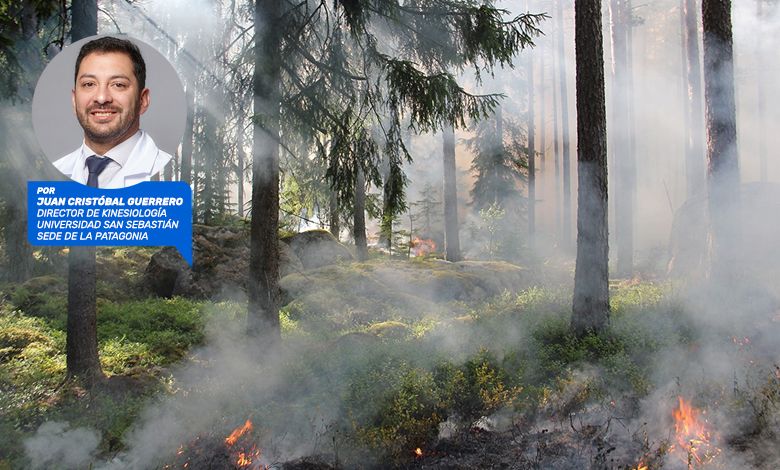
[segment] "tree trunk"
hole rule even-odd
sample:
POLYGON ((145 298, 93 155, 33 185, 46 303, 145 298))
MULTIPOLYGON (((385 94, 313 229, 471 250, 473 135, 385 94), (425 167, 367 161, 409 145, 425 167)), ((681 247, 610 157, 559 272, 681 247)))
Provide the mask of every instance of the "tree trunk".
POLYGON ((68 305, 66 351, 67 374, 68 378, 77 378, 89 387, 97 380, 104 378, 99 359, 96 322, 96 248, 92 246, 73 246, 69 248, 68 265, 68 305))
POLYGON ((356 252, 356 256, 359 261, 368 261, 368 253, 365 220, 365 177, 363 171, 359 169, 355 189, 354 212, 354 223, 353 223, 356 252))
POLYGON ((245 162, 244 139, 244 117, 243 112, 239 111, 239 117, 237 125, 238 133, 237 138, 238 142, 237 155, 237 166, 236 170, 238 183, 237 192, 237 200, 238 210, 237 212, 239 217, 244 217, 244 190, 245 162))
POLYGON ((389 193, 390 189, 390 170, 388 167, 388 171, 383 189, 383 209, 379 235, 379 246, 385 245, 387 247, 388 253, 392 255, 393 249, 393 223, 394 215, 390 209, 390 197, 389 193))
POLYGON ((563 204, 562 211, 562 226, 561 246, 568 251, 571 243, 571 187, 570 164, 570 139, 568 109, 568 99, 566 75, 564 29, 563 16, 563 0, 558 0, 557 5, 559 52, 560 91, 561 105, 562 141, 563 204))
POLYGON ((627 63, 626 70, 628 89, 627 93, 629 154, 629 160, 631 164, 633 177, 632 194, 632 212, 635 216, 631 219, 633 224, 632 233, 635 233, 636 221, 636 214, 638 213, 637 182, 637 156, 636 145, 635 92, 633 70, 633 26, 632 7, 631 0, 624 0, 625 4, 624 13, 626 28, 626 57, 627 63))
POLYGON ((707 131, 709 135, 707 153, 708 158, 709 244, 709 271, 710 279, 716 287, 728 286, 740 273, 739 247, 741 243, 740 175, 738 158, 732 40, 731 0, 702 0, 702 11, 704 58, 704 71, 707 131))
POLYGON ((194 71, 189 76, 185 89, 187 108, 187 114, 185 132, 182 146, 182 150, 179 180, 192 185, 192 158, 193 150, 194 128, 195 96, 194 71))
POLYGON ((687 42, 688 64, 688 82, 690 98, 690 105, 691 147, 690 159, 686 161, 686 177, 688 198, 705 190, 704 153, 704 142, 705 138, 703 124, 703 112, 699 50, 695 0, 685 0, 687 42))
POLYGON ((625 3, 620 0, 610 0, 610 10, 613 54, 613 75, 614 79, 613 94, 613 135, 614 151, 617 174, 617 191, 615 207, 615 214, 617 245, 617 273, 622 276, 630 275, 633 270, 633 198, 635 183, 635 164, 631 159, 628 97, 629 89, 627 69, 627 40, 625 10, 625 3))
POLYGON ((458 216, 457 197, 457 171, 455 155, 455 142, 454 129, 451 124, 445 124, 443 131, 443 188, 444 208, 445 230, 445 260, 453 262, 460 261, 458 216))
MULTIPOLYGON (((501 185, 499 169, 500 162, 505 162, 505 150, 503 138, 504 137, 503 128, 503 108, 500 103, 496 108, 495 114, 496 124, 496 129, 495 138, 493 145, 495 156, 491 187, 494 193, 492 201, 493 204, 499 204, 499 189, 501 185)), ((503 193, 500 201, 503 202, 503 193)))
POLYGON ((335 238, 339 240, 340 232, 340 221, 338 195, 337 191, 332 191, 329 202, 329 223, 330 231, 335 238))
POLYGON ((577 253, 571 327, 573 334, 582 335, 589 331, 599 333, 608 326, 610 315, 608 280, 607 155, 603 44, 600 0, 576 0, 575 13, 577 130, 578 134, 578 176, 577 253))
MULTIPOLYGON (((104 377, 99 360, 96 324, 96 248, 91 246, 73 246, 69 248, 68 263, 68 296, 66 334, 66 357, 67 377, 77 378, 88 386, 104 377)), ((74 42, 97 34, 97 0, 74 0, 72 7, 72 22, 71 37, 74 42)))
POLYGON ((536 219, 535 207, 536 203, 536 183, 535 144, 534 105, 534 94, 533 55, 530 49, 527 52, 527 74, 528 90, 529 94, 527 122, 528 128, 528 245, 533 247, 535 243, 536 219))
MULTIPOLYGON (((540 134, 539 157, 540 167, 538 185, 538 191, 542 201, 546 201, 546 192, 547 188, 545 184, 545 178, 547 178, 546 165, 546 104, 545 63, 545 52, 542 48, 539 55, 540 57, 540 134)), ((544 229, 546 220, 543 210, 539 215, 540 220, 539 225, 544 229)))
POLYGON ((553 97, 553 141, 554 163, 555 193, 556 223, 556 228, 555 232, 556 236, 562 238, 562 212, 561 189, 561 166, 560 161, 561 154, 560 135, 558 121, 558 88, 555 79, 555 73, 558 62, 555 58, 554 44, 553 47, 553 72, 551 77, 553 97))
MULTIPOLYGON (((26 281, 32 276, 33 262, 33 249, 27 238, 27 188, 25 179, 22 183, 14 186, 18 186, 14 199, 6 201, 5 217, 7 222, 5 229, 5 247, 7 266, 5 281, 13 283, 21 283, 26 281)), ((11 184, 10 181, 4 184, 11 184)))
POLYGON ((758 135, 759 157, 759 178, 761 182, 768 182, 768 167, 766 137, 766 105, 763 62, 762 39, 764 33, 763 28, 762 0, 756 0, 756 13, 759 30, 756 36, 756 60, 757 68, 756 75, 757 79, 758 109, 758 135))
MULTIPOLYGON (((686 168, 687 174, 687 167, 692 160, 690 121, 691 116, 690 99, 690 93, 688 81, 688 57, 686 19, 686 11, 685 4, 686 0, 680 0, 680 21, 681 43, 681 60, 682 64, 681 71, 681 75, 683 80, 682 89, 682 97, 684 125, 683 130, 684 151, 686 168)), ((691 183, 686 183, 689 193, 692 189, 691 183)))
POLYGON ((98 11, 97 0, 73 0, 71 6, 72 13, 71 22, 71 41, 75 42, 80 40, 97 34, 97 13, 98 11))
POLYGON ((266 341, 270 347, 281 341, 278 294, 279 266, 278 228, 279 206, 279 164, 281 84, 281 0, 257 0, 255 12, 255 29, 258 33, 255 38, 255 68, 253 80, 254 104, 254 113, 258 118, 253 120, 253 170, 252 213, 250 243, 247 336, 266 341))

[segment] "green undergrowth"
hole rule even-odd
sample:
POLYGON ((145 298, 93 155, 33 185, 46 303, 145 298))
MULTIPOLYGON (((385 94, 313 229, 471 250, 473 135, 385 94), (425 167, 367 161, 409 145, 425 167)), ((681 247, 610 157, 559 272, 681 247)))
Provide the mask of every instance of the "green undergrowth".
MULTIPOLYGON (((99 430, 102 436, 100 450, 107 452, 121 448, 123 434, 154 394, 163 388, 160 384, 162 367, 182 359, 191 346, 204 343, 206 318, 201 303, 184 299, 151 299, 119 303, 102 300, 98 308, 98 323, 99 353, 102 367, 108 378, 92 390, 83 390, 74 382, 66 381, 65 338, 65 314, 55 307, 65 308, 63 300, 53 295, 32 306, 23 296, 13 297, 0 306, 0 457, 0 469, 14 462, 24 462, 21 443, 25 437, 30 437, 38 425, 46 421, 69 421, 72 427, 82 426, 99 430), (16 307, 35 307, 39 307, 33 317, 16 307)), ((24 468, 24 463, 19 463, 9 468, 24 468)))
MULTIPOLYGON (((291 299, 281 311, 282 359, 267 366, 241 349, 247 304, 198 302, 180 298, 124 301, 101 300, 97 319, 103 369, 114 379, 141 381, 136 394, 122 395, 114 389, 105 392, 84 390, 65 382, 63 296, 41 296, 19 293, 5 301, 0 318, 0 453, 0 468, 23 468, 21 444, 45 420, 62 420, 101 432, 100 452, 107 454, 123 449, 125 432, 150 403, 176 402, 186 396, 211 393, 227 404, 221 416, 252 416, 258 428, 296 443, 298 452, 340 454, 346 465, 350 455, 373 455, 377 460, 402 465, 416 448, 427 449, 445 428, 466 429, 487 415, 532 420, 547 412, 567 416, 590 403, 623 400, 638 402, 654 390, 660 352, 669 349, 692 350, 699 339, 681 301, 682 284, 674 282, 614 283, 611 288, 612 318, 606 332, 575 337, 569 333, 571 286, 536 287, 477 300, 451 300, 440 304, 412 298, 394 299, 376 292, 372 266, 358 263, 333 270, 339 281, 354 287, 348 293, 327 285, 312 297, 291 299), (204 374, 219 373, 220 380, 193 383, 162 373, 166 367, 200 367, 204 374), (195 359, 187 352, 197 345, 214 346, 215 353, 203 348, 195 359)), ((750 384, 741 384, 731 409, 753 409, 767 430, 780 397, 780 375, 771 371, 750 384)), ((436 267, 436 260, 411 261, 410 266, 436 267)))

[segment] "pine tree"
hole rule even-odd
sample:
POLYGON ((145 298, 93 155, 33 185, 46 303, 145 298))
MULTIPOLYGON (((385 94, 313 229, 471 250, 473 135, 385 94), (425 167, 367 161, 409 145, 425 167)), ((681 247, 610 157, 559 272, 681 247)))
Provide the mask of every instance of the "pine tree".
POLYGON ((598 333, 608 326, 610 317, 608 265, 607 182, 607 150, 604 78, 603 38, 600 0, 576 0, 575 12, 577 133, 578 137, 578 203, 577 226, 577 253, 571 325, 572 333, 583 335, 590 331, 598 333))
MULTIPOLYGON (((369 181, 374 180, 375 158, 360 150, 363 121, 344 119, 345 110, 353 109, 359 115, 367 110, 374 113, 373 120, 378 123, 395 108, 398 115, 406 114, 416 129, 425 131, 441 128, 444 123, 463 123, 466 117, 477 118, 487 115, 497 104, 497 96, 478 97, 466 93, 447 70, 451 67, 474 66, 478 73, 497 65, 509 65, 517 51, 530 43, 542 15, 525 15, 506 21, 501 10, 471 1, 447 2, 436 0, 415 4, 403 4, 390 0, 304 4, 291 4, 281 0, 259 0, 254 4, 255 20, 254 123, 252 220, 249 287, 248 333, 276 341, 280 337, 278 311, 278 267, 279 151, 282 138, 281 128, 295 123, 305 124, 307 129, 341 135, 343 142, 339 143, 329 168, 331 187, 341 195, 354 194, 359 173, 364 173, 369 181), (378 40, 377 32, 381 29, 392 35, 392 48, 386 48, 387 42, 378 40)), ((385 143, 394 139, 393 132, 383 132, 381 138, 385 143)))

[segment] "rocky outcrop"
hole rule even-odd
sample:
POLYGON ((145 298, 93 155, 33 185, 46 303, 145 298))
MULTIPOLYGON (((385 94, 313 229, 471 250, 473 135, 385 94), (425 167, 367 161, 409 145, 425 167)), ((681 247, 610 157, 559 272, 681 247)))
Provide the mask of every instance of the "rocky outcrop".
MULTIPOLYGON (((247 290, 249 266, 249 229, 242 227, 209 227, 197 225, 193 227, 193 267, 188 265, 175 247, 165 247, 153 255, 145 271, 142 284, 145 291, 159 297, 183 296, 193 298, 208 298, 213 299, 234 298, 247 290)), ((351 255, 347 249, 341 245, 330 235, 330 240, 319 234, 310 238, 314 240, 325 239, 320 242, 309 240, 303 232, 304 237, 287 237, 296 241, 300 251, 306 255, 310 263, 324 263, 330 259, 335 260, 346 255, 333 247, 334 243, 351 255), (319 245, 330 255, 317 255, 316 249, 319 245)), ((304 267, 292 247, 287 243, 280 241, 280 277, 304 271, 304 267)))
POLYGON ((282 238, 282 241, 288 244, 300 261, 305 269, 313 269, 334 264, 340 260, 345 261, 352 260, 354 255, 329 232, 325 230, 311 230, 304 232, 298 233, 291 236, 282 238))

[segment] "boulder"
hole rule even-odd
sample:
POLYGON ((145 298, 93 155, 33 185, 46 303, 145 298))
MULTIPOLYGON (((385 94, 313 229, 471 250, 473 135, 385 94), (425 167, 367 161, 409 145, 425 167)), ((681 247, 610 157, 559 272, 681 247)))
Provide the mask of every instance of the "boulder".
POLYGON ((300 261, 305 269, 313 269, 334 264, 341 260, 347 261, 353 259, 352 253, 343 245, 329 232, 325 230, 309 230, 311 231, 302 232, 284 238, 281 240, 288 244, 300 261))
POLYGON ((175 247, 167 246, 162 249, 153 255, 144 273, 144 285, 150 292, 159 297, 169 298, 175 296, 188 296, 193 287, 192 282, 192 271, 188 263, 181 255, 175 247))
MULTIPOLYGON (((212 299, 233 298, 242 291, 246 291, 248 283, 249 261, 249 229, 242 227, 210 227, 195 225, 193 229, 193 267, 188 265, 175 247, 165 247, 153 255, 145 271, 143 279, 143 287, 150 294, 161 297, 183 296, 193 298, 208 298, 212 299)), ((287 244, 280 242, 280 277, 303 271, 304 267, 294 252, 287 244)))

